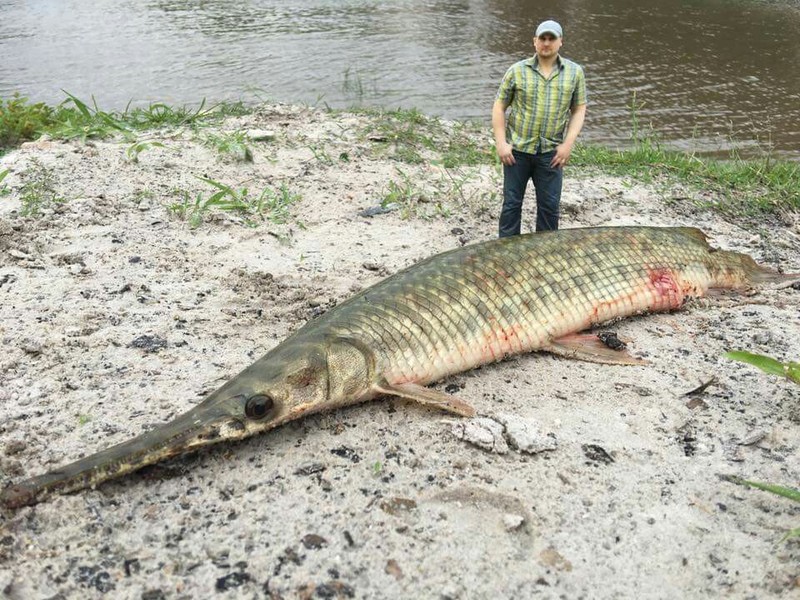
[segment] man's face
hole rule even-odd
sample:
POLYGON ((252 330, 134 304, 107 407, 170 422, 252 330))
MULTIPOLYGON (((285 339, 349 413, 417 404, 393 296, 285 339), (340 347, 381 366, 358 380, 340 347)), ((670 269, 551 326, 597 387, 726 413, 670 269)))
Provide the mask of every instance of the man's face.
POLYGON ((534 37, 534 44, 537 55, 538 55, 544 58, 548 58, 556 55, 561 47, 563 38, 557 37, 550 33, 544 33, 538 37, 534 37))

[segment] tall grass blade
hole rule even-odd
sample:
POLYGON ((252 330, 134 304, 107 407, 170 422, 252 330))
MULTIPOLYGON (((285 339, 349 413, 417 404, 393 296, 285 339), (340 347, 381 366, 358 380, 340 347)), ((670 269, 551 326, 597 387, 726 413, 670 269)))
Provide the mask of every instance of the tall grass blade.
POLYGON ((785 377, 800 385, 800 363, 794 362, 783 363, 770 357, 752 353, 745 351, 731 351, 723 354, 727 358, 750 364, 760 369, 766 373, 785 377))
POLYGON ((796 502, 800 502, 800 490, 777 485, 752 481, 733 476, 725 477, 726 480, 739 485, 747 486, 765 491, 787 498, 796 502))

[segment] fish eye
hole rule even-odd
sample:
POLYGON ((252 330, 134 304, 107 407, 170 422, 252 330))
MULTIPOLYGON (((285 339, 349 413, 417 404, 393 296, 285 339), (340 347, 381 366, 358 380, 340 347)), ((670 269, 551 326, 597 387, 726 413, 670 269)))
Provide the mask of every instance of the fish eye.
POLYGON ((274 406, 274 401, 270 396, 260 394, 250 397, 247 401, 245 407, 245 413, 247 417, 253 420, 260 420, 267 416, 272 410, 274 406))

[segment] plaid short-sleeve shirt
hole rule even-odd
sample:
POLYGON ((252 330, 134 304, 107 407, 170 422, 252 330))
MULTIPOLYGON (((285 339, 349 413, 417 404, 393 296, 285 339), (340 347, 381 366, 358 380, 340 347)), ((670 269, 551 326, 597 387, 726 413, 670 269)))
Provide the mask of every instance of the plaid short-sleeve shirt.
POLYGON ((553 150, 562 142, 571 108, 587 103, 585 78, 582 66, 559 56, 556 65, 549 77, 545 78, 538 68, 538 58, 535 56, 512 65, 505 74, 495 98, 511 106, 506 127, 506 138, 516 150, 533 154, 553 150))

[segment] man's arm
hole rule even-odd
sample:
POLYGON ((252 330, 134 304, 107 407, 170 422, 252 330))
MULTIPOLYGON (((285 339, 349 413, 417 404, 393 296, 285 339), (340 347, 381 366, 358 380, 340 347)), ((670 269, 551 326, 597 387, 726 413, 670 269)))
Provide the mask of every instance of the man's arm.
POLYGON ((586 112, 586 104, 581 104, 571 108, 571 115, 564 140, 561 144, 557 146, 555 154, 551 162, 551 167, 563 167, 568 161, 574 144, 583 126, 586 112))
POLYGON ((505 112, 509 104, 501 100, 495 100, 492 111, 492 125, 497 152, 503 165, 513 165, 515 162, 512 152, 512 145, 506 141, 505 130, 505 112))

